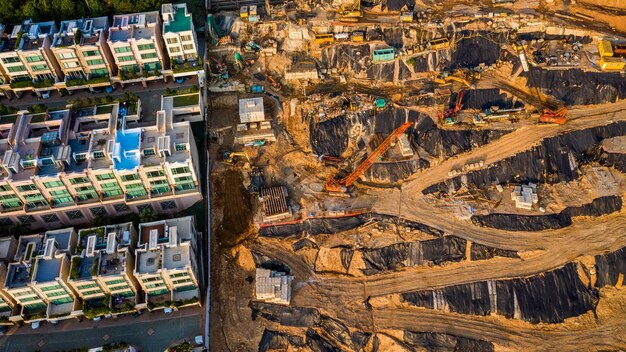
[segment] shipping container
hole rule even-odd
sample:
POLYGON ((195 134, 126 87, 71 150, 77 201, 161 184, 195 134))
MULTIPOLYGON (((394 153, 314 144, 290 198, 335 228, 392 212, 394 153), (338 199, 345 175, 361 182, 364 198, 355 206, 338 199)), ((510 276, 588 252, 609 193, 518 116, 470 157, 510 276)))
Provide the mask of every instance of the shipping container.
POLYGON ((242 19, 246 19, 248 16, 248 7, 246 6, 241 6, 240 11, 240 18, 242 19))
POLYGON ((437 50, 447 48, 450 46, 450 42, 449 42, 448 38, 436 38, 438 39, 434 39, 429 42, 429 46, 430 50, 437 50))
POLYGON ((333 43, 335 39, 333 34, 315 34, 315 41, 317 44, 332 43, 333 43))
POLYGON ((373 55, 373 62, 380 62, 394 60, 395 56, 395 50, 392 48, 389 48, 385 49, 380 49, 374 50, 373 55))

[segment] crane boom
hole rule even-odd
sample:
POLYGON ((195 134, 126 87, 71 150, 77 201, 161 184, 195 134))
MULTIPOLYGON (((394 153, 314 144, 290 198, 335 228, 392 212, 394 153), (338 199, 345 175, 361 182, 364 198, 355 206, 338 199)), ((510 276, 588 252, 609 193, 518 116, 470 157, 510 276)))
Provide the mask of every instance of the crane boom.
POLYGON ((326 190, 330 192, 345 192, 345 188, 353 183, 371 167, 378 159, 382 155, 391 147, 392 143, 404 133, 408 127, 409 127, 414 123, 410 122, 406 122, 395 130, 388 136, 382 142, 358 167, 347 176, 338 180, 333 178, 329 178, 326 184, 326 190))

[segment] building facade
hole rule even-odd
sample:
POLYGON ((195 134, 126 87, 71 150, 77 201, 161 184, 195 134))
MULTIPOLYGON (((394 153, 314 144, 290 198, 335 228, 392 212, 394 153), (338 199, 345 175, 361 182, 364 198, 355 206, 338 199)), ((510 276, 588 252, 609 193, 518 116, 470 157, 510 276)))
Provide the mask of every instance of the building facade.
POLYGON ((109 30, 108 44, 110 48, 119 72, 120 79, 125 80, 149 75, 160 76, 160 74, 155 74, 168 67, 163 54, 161 27, 160 15, 158 11, 150 12, 120 15, 114 16, 112 25, 109 30))
POLYGON ((200 297, 197 278, 196 243, 197 234, 192 216, 180 218, 141 224, 139 228, 139 239, 136 252, 135 275, 145 294, 145 301, 148 308, 152 309, 163 307, 166 302, 177 302, 182 306, 191 300, 200 297))
MULTIPOLYGON (((54 34, 51 49, 65 77, 65 82, 68 87, 89 83, 84 81, 99 78, 112 77, 118 73, 107 43, 109 25, 107 16, 89 19, 67 20, 61 22, 59 32, 54 34)), ((102 81, 108 84, 108 78, 102 81)))
POLYGON ((198 49, 197 38, 193 24, 192 15, 187 11, 187 7, 185 3, 177 4, 163 4, 161 11, 163 22, 163 38, 165 45, 165 51, 169 58, 170 64, 175 67, 186 62, 197 63, 199 58, 198 49))
POLYGON ((139 213, 145 210, 155 213, 175 213, 189 207, 201 199, 198 178, 198 156, 189 121, 174 122, 171 114, 159 110, 155 125, 128 129, 124 116, 138 110, 139 102, 128 102, 123 104, 118 103, 73 111, 65 110, 39 114, 22 113, 6 119, 7 123, 1 124, 4 117, 0 117, 0 157, 2 161, 0 176, 0 228, 19 224, 39 228, 57 228, 90 222, 99 217, 124 215, 132 212, 139 213))

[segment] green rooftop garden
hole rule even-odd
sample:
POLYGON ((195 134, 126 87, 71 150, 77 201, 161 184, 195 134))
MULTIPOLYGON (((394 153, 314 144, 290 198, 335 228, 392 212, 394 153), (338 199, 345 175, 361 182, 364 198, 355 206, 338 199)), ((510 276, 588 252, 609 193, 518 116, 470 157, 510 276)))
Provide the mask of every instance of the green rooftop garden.
POLYGON ((30 80, 22 80, 20 81, 11 82, 9 85, 9 86, 14 89, 20 88, 33 87, 34 83, 30 80))
POLYGON ((199 94, 192 94, 190 95, 183 95, 175 96, 173 99, 173 106, 175 107, 179 107, 193 105, 197 105, 199 101, 199 94))
POLYGON ((90 79, 84 79, 80 78, 72 79, 68 79, 66 82, 66 86, 70 87, 77 86, 89 85, 93 84, 106 83, 110 82, 110 79, 108 75, 105 76, 92 78, 90 79))
POLYGON ((96 107, 96 115, 108 113, 112 113, 114 106, 115 105, 102 105, 96 107))
MULTIPOLYGON (((14 114, 10 115, 6 115, 0 116, 0 124, 2 124, 15 123, 17 119, 18 115, 14 114)), ((0 108, 0 112, 2 108, 2 106, 1 105, 0 108)))

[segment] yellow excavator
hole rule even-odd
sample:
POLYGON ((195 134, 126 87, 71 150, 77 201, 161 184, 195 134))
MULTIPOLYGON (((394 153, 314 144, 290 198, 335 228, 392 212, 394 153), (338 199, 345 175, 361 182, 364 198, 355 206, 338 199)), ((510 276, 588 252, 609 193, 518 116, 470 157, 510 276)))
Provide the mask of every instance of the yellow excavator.
POLYGON ((360 0, 341 0, 341 16, 340 21, 349 22, 357 22, 363 15, 360 5, 360 0))
POLYGON ((232 165, 248 170, 251 168, 250 161, 249 157, 248 157, 247 153, 243 152, 234 152, 230 151, 223 154, 223 162, 232 165))

